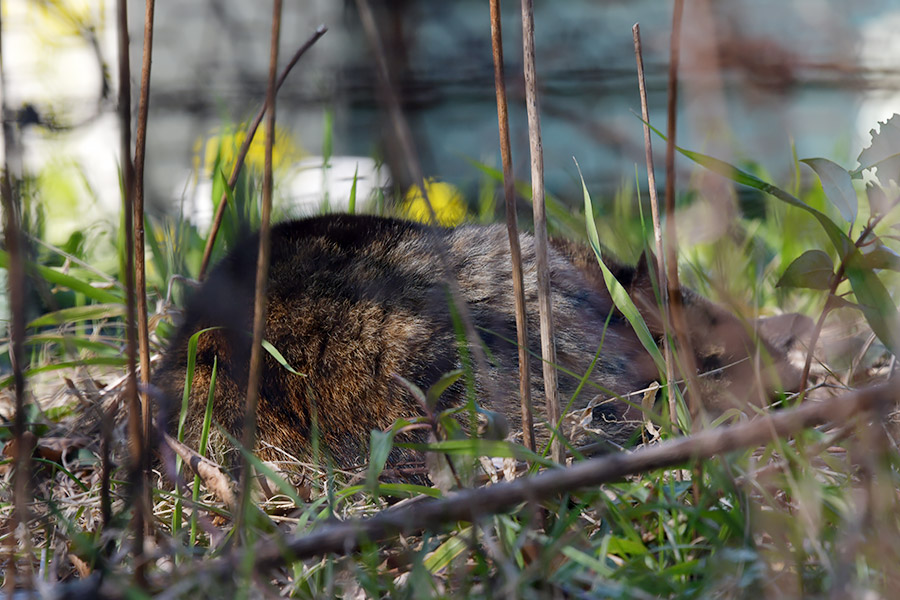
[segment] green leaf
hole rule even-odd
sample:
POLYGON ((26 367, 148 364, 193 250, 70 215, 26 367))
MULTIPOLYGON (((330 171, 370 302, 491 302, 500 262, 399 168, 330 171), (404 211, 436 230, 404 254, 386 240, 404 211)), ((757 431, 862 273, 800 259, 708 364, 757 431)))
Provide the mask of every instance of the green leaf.
POLYGON ((547 467, 558 467, 558 464, 540 456, 521 445, 510 442, 471 438, 463 439, 445 440, 426 444, 418 443, 397 443, 397 447, 409 448, 414 450, 440 452, 451 455, 459 455, 475 457, 480 456, 507 458, 514 458, 518 460, 536 462, 547 467))
MULTIPOLYGON (((786 203, 801 209, 807 212, 817 219, 838 252, 838 256, 843 259, 856 250, 854 244, 846 234, 825 214, 811 207, 793 195, 759 178, 728 163, 704 154, 687 150, 676 146, 678 152, 704 167, 738 183, 764 192, 786 203)), ((651 125, 650 128, 663 139, 667 139, 660 131, 651 125)))
POLYGON ((214 170, 214 182, 216 185, 213 194, 213 199, 214 209, 217 209, 222 197, 222 193, 224 193, 228 206, 236 210, 236 203, 234 197, 234 191, 228 184, 228 179, 220 167, 219 168, 214 170))
MULTIPOLYGON (((29 347, 33 346, 48 345, 55 345, 67 349, 81 349, 96 353, 105 354, 121 354, 121 345, 113 341, 98 341, 77 336, 78 335, 59 335, 52 333, 43 332, 26 337, 24 344, 29 347)), ((8 351, 8 343, 0 345, 0 356, 8 351)))
POLYGON ((900 254, 899 254, 878 241, 867 253, 863 248, 862 255, 862 267, 870 269, 882 269, 896 271, 900 272, 900 254))
MULTIPOLYGON (((109 303, 124 303, 123 298, 116 294, 93 286, 91 283, 61 272, 52 268, 28 262, 25 270, 36 273, 49 283, 70 289, 98 302, 109 303)), ((9 254, 5 251, 0 251, 0 268, 9 268, 9 254)))
POLYGON ((811 158, 801 160, 815 171, 821 182, 827 199, 837 208, 844 219, 849 223, 855 222, 858 210, 858 198, 852 185, 850 173, 839 165, 827 159, 821 158, 811 158))
MULTIPOLYGON (((179 417, 176 438, 180 443, 184 441, 183 433, 187 415, 196 362, 196 356, 199 338, 201 334, 220 328, 218 327, 211 327, 197 331, 189 338, 187 356, 187 360, 181 407, 179 417)), ((176 465, 181 465, 177 460, 176 465)))
POLYGON ((120 303, 115 303, 111 304, 94 304, 67 308, 44 314, 31 322, 26 327, 33 328, 65 324, 88 320, 107 319, 122 316, 125 312, 125 305, 120 303))
POLYGON ((861 311, 861 307, 857 304, 839 296, 831 295, 826 301, 826 309, 831 310, 845 308, 853 309, 861 311))
POLYGON ((261 345, 281 366, 293 374, 303 377, 306 377, 306 375, 295 370, 287 361, 284 357, 271 343, 266 340, 262 340, 261 345))
POLYGON ((461 369, 457 369, 444 374, 440 378, 440 379, 429 388, 426 394, 426 398, 427 406, 430 411, 434 411, 440 398, 444 391, 456 382, 465 372, 461 369))
POLYGON ((625 317, 631 325, 645 349, 650 355, 661 372, 665 372, 665 363, 659 348, 642 317, 625 289, 616 279, 603 262, 597 229, 592 217, 593 213, 591 199, 576 159, 575 162, 582 184, 585 206, 585 217, 589 242, 596 256, 602 271, 607 288, 616 307, 625 317))
POLYGON ((355 169, 351 187, 349 196, 348 205, 348 213, 352 215, 356 213, 356 196, 357 192, 358 172, 358 162, 355 169))
POLYGON ((425 558, 424 565, 430 573, 434 574, 446 567, 458 556, 468 549, 471 536, 471 526, 460 530, 439 546, 425 558))
POLYGON ((400 382, 414 397, 422 406, 428 406, 425 393, 414 383, 395 373, 394 378, 400 382))
POLYGON ((378 478, 383 470, 391 450, 393 447, 394 434, 393 430, 387 432, 375 429, 372 429, 370 439, 369 466, 366 476, 368 488, 374 492, 378 482, 378 478))
POLYGON ((872 270, 864 266, 863 255, 857 250, 846 263, 845 270, 860 308, 873 331, 882 343, 895 355, 900 355, 900 316, 892 298, 882 282, 872 270))
POLYGON ((832 260, 828 254, 820 250, 810 250, 805 252, 791 263, 777 283, 775 287, 791 287, 826 290, 830 289, 834 273, 832 260))
POLYGON ((602 560, 588 554, 571 546, 564 546, 561 551, 564 555, 579 565, 596 573, 599 577, 608 578, 614 575, 614 569, 605 563, 606 557, 605 553, 602 560))
MULTIPOLYGON (((24 377, 30 377, 37 374, 59 370, 71 369, 76 367, 85 366, 112 366, 121 367, 126 364, 126 359, 120 355, 113 357, 94 357, 71 361, 67 361, 46 365, 25 370, 24 377)), ((8 387, 13 383, 13 376, 11 375, 0 380, 0 389, 8 387)))

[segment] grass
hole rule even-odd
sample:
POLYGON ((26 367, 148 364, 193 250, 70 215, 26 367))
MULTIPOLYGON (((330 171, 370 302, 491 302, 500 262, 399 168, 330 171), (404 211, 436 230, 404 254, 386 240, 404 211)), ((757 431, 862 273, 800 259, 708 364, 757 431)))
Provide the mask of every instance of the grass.
MULTIPOLYGON (((268 572, 252 574, 239 565, 232 580, 203 575, 205 559, 228 556, 238 533, 242 544, 269 538, 278 531, 299 535, 337 519, 370 516, 425 490, 415 486, 381 482, 372 473, 360 479, 319 466, 280 464, 281 473, 295 471, 293 483, 274 483, 272 498, 255 497, 261 510, 242 533, 230 528, 230 510, 196 483, 178 492, 160 479, 155 482, 149 577, 151 589, 177 597, 233 593, 254 596, 269 592, 309 598, 362 593, 369 596, 548 597, 558 595, 619 598, 802 597, 826 595, 839 588, 859 597, 867 591, 884 594, 895 588, 893 572, 900 548, 895 504, 898 481, 895 434, 889 418, 882 424, 861 423, 805 431, 788 439, 703 461, 703 470, 654 470, 594 489, 573 490, 550 500, 522 505, 470 522, 437 524, 429 532, 381 542, 364 541, 359 551, 343 558, 331 555, 294 562, 268 572)), ((53 396, 66 398, 52 410, 35 410, 29 417, 30 429, 38 435, 29 549, 20 547, 15 556, 20 569, 30 564, 47 583, 61 585, 102 571, 107 589, 137 592, 129 575, 134 567, 126 539, 130 510, 124 472, 113 471, 113 520, 103 527, 99 514, 99 411, 118 403, 111 389, 122 371, 94 366, 107 356, 109 346, 122 348, 121 304, 83 304, 46 313, 32 321, 32 386, 41 390, 39 375, 61 370, 71 381, 30 406, 49 407, 53 396)), ((758 271, 742 257, 750 242, 719 241, 708 247, 691 249, 689 274, 711 291, 723 256, 745 266, 728 272, 745 278, 731 285, 754 290, 756 306, 770 307, 781 294, 774 286, 783 267, 762 267, 763 280, 753 280, 758 271), (737 245, 733 252, 720 251, 729 242, 737 245)), ((739 222, 744 230, 754 232, 752 251, 779 260, 778 218, 739 222)), ((114 437, 114 464, 125 465, 125 440, 119 426, 114 437)), ((460 440, 454 456, 476 463, 477 446, 460 440)), ((6 491, 0 510, 6 518, 13 507, 6 491)), ((284 476, 265 468, 270 481, 284 476)), ((372 450, 384 457, 383 443, 372 450)), ((4 481, 11 479, 7 460, 4 481)), ((161 324, 163 313, 150 320, 161 324)))
MULTIPOLYGON (((153 471, 151 521, 143 555, 147 581, 139 581, 130 536, 135 507, 128 482, 128 446, 123 405, 124 297, 116 268, 125 251, 121 237, 99 245, 76 232, 58 250, 42 244, 29 268, 37 291, 31 296, 25 370, 33 400, 27 404, 25 443, 33 444, 28 521, 13 532, 8 526, 14 505, 9 361, 3 357, 0 439, 5 445, 0 467, 0 579, 8 591, 29 578, 40 590, 86 596, 131 597, 445 597, 707 598, 894 597, 900 585, 895 572, 900 555, 898 414, 894 409, 800 431, 784 438, 669 468, 648 468, 600 486, 569 489, 463 521, 434 519, 425 530, 379 539, 360 538, 354 552, 314 554, 300 560, 282 551, 285 543, 345 522, 415 509, 426 498, 453 498, 448 487, 482 485, 549 467, 545 460, 516 444, 469 438, 449 410, 402 426, 438 423, 448 437, 425 448, 441 467, 429 466, 428 474, 445 485, 432 487, 397 481, 385 464, 394 432, 374 432, 367 462, 340 472, 321 456, 309 462, 288 455, 269 463, 247 456, 261 477, 240 529, 234 525, 236 508, 213 491, 232 486, 228 470, 180 480, 153 471), (104 515, 101 493, 103 474, 110 475, 110 515, 104 515), (278 565, 256 569, 253 561, 275 549, 278 565), (102 440, 110 441, 111 470, 104 473, 102 440)), ((821 158, 804 162, 818 180, 797 178, 779 188, 750 165, 734 166, 685 149, 683 156, 749 189, 740 214, 715 241, 682 248, 681 271, 689 286, 749 318, 790 308, 818 318, 819 351, 810 365, 807 392, 778 399, 779 409, 818 400, 885 379, 893 370, 900 323, 893 297, 900 260, 892 248, 897 217, 896 189, 883 181, 885 200, 869 204, 880 184, 865 190, 856 180, 892 158, 877 149, 896 146, 889 132, 859 157, 863 167, 849 171, 821 158)), ((583 213, 548 195, 547 211, 552 231, 635 260, 652 236, 645 206, 629 184, 613 197, 591 202, 587 188, 583 213)), ((195 276, 206 239, 191 225, 179 220, 148 225, 151 350, 158 355, 172 331, 171 314, 181 302, 183 277, 195 276)), ((259 188, 253 175, 243 173, 230 197, 217 255, 259 222, 259 188)), ((490 166, 474 164, 484 179, 470 220, 491 220, 503 174, 490 166)), ((26 230, 37 240, 43 239, 47 208, 40 203, 40 177, 23 186, 26 230)), ((675 428, 662 397, 637 446, 666 444, 675 428)), ((201 453, 226 466, 237 462, 222 453, 234 445, 214 422, 205 423, 201 453)), ((231 167, 221 145, 208 156, 214 203, 221 199, 231 167)), ((447 222, 456 222, 465 207, 452 186, 428 180, 428 195, 452 209, 447 222)), ((404 206, 410 215, 423 194, 396 190, 374 206, 404 206)), ((639 330, 645 324, 623 294, 614 292, 627 319, 639 330)), ((473 381, 469 360, 461 372, 449 373, 441 385, 473 381)), ((757 411, 728 411, 716 424, 746 422, 757 411)), ((418 390, 425 406, 434 411, 436 390, 418 390)), ((328 162, 332 144, 329 112, 323 154, 328 162)), ((531 186, 517 182, 519 196, 530 201, 531 186)), ((689 416, 680 414, 679 429, 690 432, 689 416)), ((682 207, 710 199, 684 197, 682 207)), ((9 255, 0 251, 0 268, 9 267, 9 255)), ((455 411, 474 416, 474 405, 455 411)))

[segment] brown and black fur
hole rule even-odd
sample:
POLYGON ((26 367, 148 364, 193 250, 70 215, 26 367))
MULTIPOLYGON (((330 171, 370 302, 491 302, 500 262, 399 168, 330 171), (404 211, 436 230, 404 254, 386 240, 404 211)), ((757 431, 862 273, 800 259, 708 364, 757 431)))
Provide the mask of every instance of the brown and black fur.
MULTIPOLYGON (((398 419, 422 415, 422 407, 395 376, 399 375, 425 390, 460 364, 448 292, 438 253, 444 251, 459 288, 493 361, 489 374, 478 373, 479 393, 488 388, 483 377, 493 378, 499 397, 478 393, 482 407, 505 414, 512 429, 520 427, 517 375, 518 358, 507 232, 504 226, 464 226, 453 229, 434 228, 405 221, 369 216, 333 215, 287 222, 273 226, 265 337, 302 376, 291 373, 266 353, 258 413, 259 453, 265 458, 282 458, 266 446, 274 445, 299 458, 310 458, 314 420, 321 445, 341 467, 364 461, 370 430, 388 428, 398 419)), ((214 359, 218 358, 214 419, 238 438, 242 422, 249 350, 257 238, 252 237, 229 252, 188 304, 182 322, 152 381, 176 407, 184 384, 188 337, 202 328, 219 327, 200 336, 187 420, 189 444, 197 441, 214 359)), ((576 375, 585 373, 603 339, 601 355, 573 408, 583 408, 594 398, 628 394, 660 378, 655 366, 626 321, 614 309, 591 250, 566 242, 553 242, 550 263, 561 397, 568 401, 580 381, 576 375)), ((689 295, 687 308, 699 364, 715 368, 755 354, 749 328, 729 313, 696 295, 689 295)), ((726 371, 712 388, 710 405, 763 398, 771 387, 748 360, 733 373, 726 371)), ((614 266, 654 333, 662 331, 645 263, 635 269, 614 266)), ((530 343, 539 348, 534 247, 531 235, 521 234, 530 343)), ((613 421, 608 435, 618 441, 626 440, 641 420, 638 412, 623 402, 608 404, 602 420, 613 421)), ((782 348, 762 344, 788 387, 797 376, 787 365, 782 348)), ((540 420, 542 389, 540 361, 533 360, 532 377, 540 420)), ((443 393, 441 406, 458 405, 465 395, 460 383, 443 393)))

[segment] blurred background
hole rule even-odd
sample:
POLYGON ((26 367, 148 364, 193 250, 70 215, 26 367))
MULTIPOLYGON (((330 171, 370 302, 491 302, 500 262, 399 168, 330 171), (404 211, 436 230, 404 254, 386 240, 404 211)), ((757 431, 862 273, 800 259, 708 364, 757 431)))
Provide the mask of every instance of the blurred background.
MULTIPOLYGON (((684 16, 678 140, 680 145, 761 170, 777 182, 786 182, 793 174, 792 144, 800 157, 826 156, 850 169, 871 130, 900 106, 900 3, 896 0, 691 0, 684 16)), ((37 182, 47 211, 47 238, 58 241, 102 218, 116 220, 120 201, 117 158, 115 2, 95 0, 9 0, 3 4, 4 103, 19 125, 14 161, 37 182)), ((538 0, 535 4, 537 59, 547 190, 563 202, 579 207, 582 195, 572 157, 577 157, 599 209, 616 191, 646 180, 631 25, 641 23, 652 122, 664 130, 671 3, 654 0, 538 0)), ((194 0, 190 2, 159 2, 156 11, 146 174, 148 210, 154 216, 185 214, 202 229, 209 218, 211 168, 227 155, 227 144, 240 144, 240 124, 252 118, 264 97, 271 15, 268 4, 222 0, 194 0)), ((321 23, 330 31, 303 57, 280 92, 277 103, 279 196, 287 215, 343 206, 355 173, 361 198, 402 196, 413 182, 386 117, 374 70, 373 54, 353 1, 307 0, 285 3, 280 56, 282 65, 321 23)), ((500 169, 487 1, 372 0, 393 80, 427 177, 454 185, 472 209, 485 189, 500 190, 477 164, 500 169)), ((515 174, 525 182, 530 176, 522 75, 520 4, 507 0, 502 7, 515 174)), ((681 191, 693 190, 707 209, 697 211, 698 228, 708 230, 703 214, 734 210, 734 189, 701 175, 685 160, 679 160, 681 191)), ((136 116, 142 45, 143 3, 130 2, 132 95, 136 116)), ((656 157, 661 176, 663 145, 658 139, 656 157)), ((262 143, 249 164, 261 163, 262 143)))

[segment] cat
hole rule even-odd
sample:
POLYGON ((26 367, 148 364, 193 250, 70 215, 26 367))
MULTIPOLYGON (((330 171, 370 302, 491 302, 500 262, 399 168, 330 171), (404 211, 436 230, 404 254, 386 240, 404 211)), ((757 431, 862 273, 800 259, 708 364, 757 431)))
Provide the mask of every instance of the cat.
MULTIPOLYGON (((284 222, 272 227, 265 340, 277 349, 294 373, 266 351, 258 407, 258 454, 265 460, 284 459, 283 453, 308 460, 313 458, 313 440, 340 468, 364 463, 371 429, 385 430, 398 420, 423 415, 423 406, 397 374, 424 391, 461 365, 457 333, 443 267, 447 265, 488 353, 488 372, 475 368, 475 389, 480 407, 505 416, 511 431, 521 429, 515 320, 508 234, 504 225, 470 225, 442 228, 377 216, 330 215, 284 222)), ((595 402, 594 421, 602 437, 624 444, 642 424, 639 396, 626 403, 618 398, 661 379, 659 370, 623 316, 615 309, 592 250, 572 242, 553 239, 549 253, 560 397, 567 403, 600 349, 588 381, 571 405, 580 410, 595 402)), ((200 335, 187 415, 187 444, 197 446, 215 358, 217 363, 213 419, 240 440, 251 341, 250 337, 258 236, 253 236, 233 247, 187 304, 182 321, 152 378, 171 415, 181 406, 189 337, 203 328, 214 328, 200 335)), ((755 339, 754 328, 708 300, 685 289, 684 306, 697 365, 713 374, 700 378, 704 406, 716 413, 732 406, 765 403, 776 388, 791 389, 799 383, 798 371, 786 359, 797 320, 789 315, 767 328, 779 335, 755 339)), ((651 281, 652 258, 632 267, 606 262, 632 298, 653 334, 660 340, 663 324, 651 281)), ((534 240, 529 233, 520 234, 531 350, 540 348, 534 240)), ((545 440, 541 360, 530 360, 538 437, 545 440)), ((465 402, 466 384, 460 379, 440 396, 438 410, 465 402)), ((395 450, 389 461, 395 464, 409 454, 395 450)))

